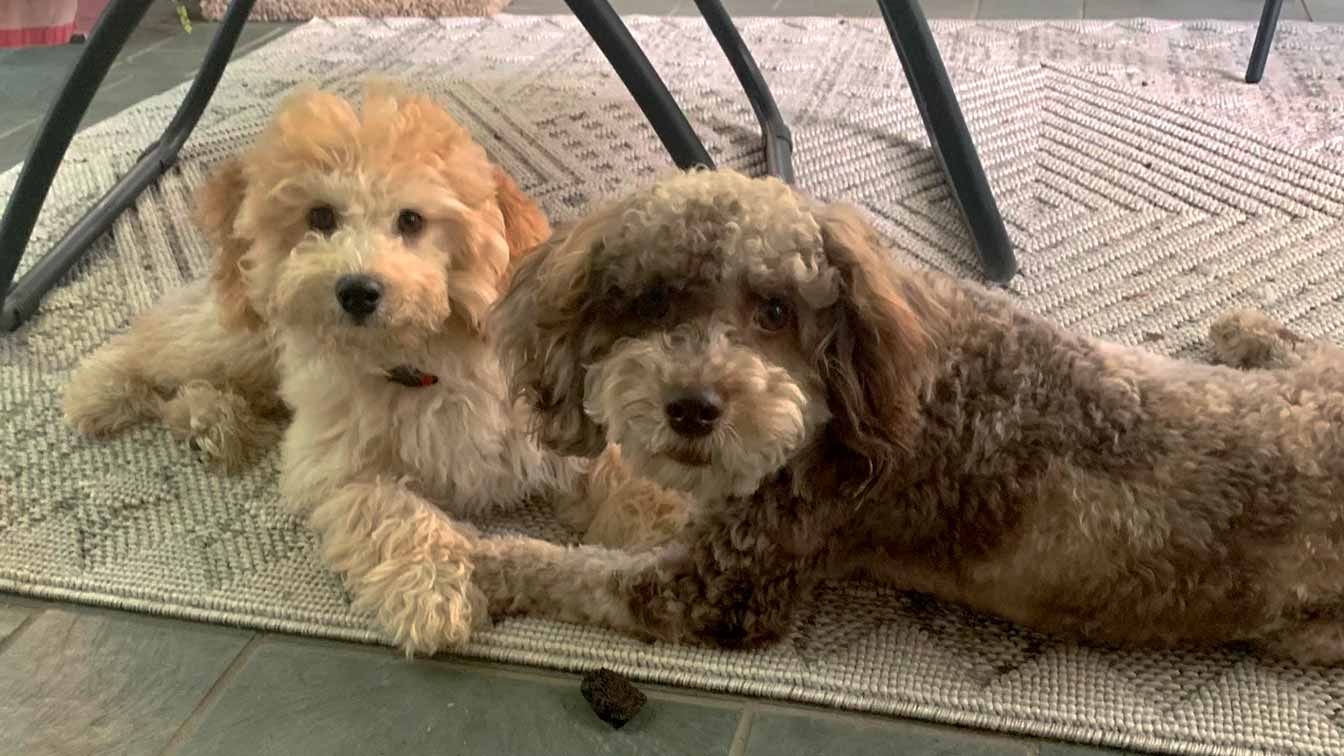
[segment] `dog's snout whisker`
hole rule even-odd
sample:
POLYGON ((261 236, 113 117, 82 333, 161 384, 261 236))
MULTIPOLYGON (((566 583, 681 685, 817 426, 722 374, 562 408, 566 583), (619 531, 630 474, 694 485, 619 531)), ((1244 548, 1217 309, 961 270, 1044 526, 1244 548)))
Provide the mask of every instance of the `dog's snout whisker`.
POLYGON ((375 312, 382 296, 383 287, 381 283, 371 276, 360 274, 349 274, 340 277, 336 282, 335 295, 343 310, 360 322, 375 312))

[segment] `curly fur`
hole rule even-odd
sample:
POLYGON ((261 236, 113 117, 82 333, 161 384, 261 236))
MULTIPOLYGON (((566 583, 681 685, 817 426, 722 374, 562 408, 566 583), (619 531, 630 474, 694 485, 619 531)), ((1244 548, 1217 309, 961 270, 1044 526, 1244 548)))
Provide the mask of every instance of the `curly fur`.
POLYGON ((695 494, 692 520, 667 545, 637 554, 503 537, 479 543, 475 578, 498 612, 535 612, 666 640, 754 646, 788 631, 797 602, 822 578, 860 574, 961 603, 1046 632, 1093 642, 1150 645, 1246 643, 1303 661, 1333 663, 1344 658, 1344 351, 1304 340, 1257 313, 1231 313, 1210 334, 1224 367, 1187 362, 1074 334, 1018 308, 1007 297, 939 274, 906 270, 887 262, 874 230, 853 209, 811 201, 772 179, 753 180, 725 171, 680 174, 592 213, 523 262, 497 313, 515 389, 534 404, 545 443, 590 454, 604 441, 619 442, 635 473, 695 494), (723 396, 723 415, 706 439, 685 439, 670 431, 661 404, 688 384, 723 396), (761 301, 786 302, 793 314, 787 328, 762 330, 761 301), (651 290, 671 300, 666 310, 648 305, 651 290))
POLYGON ((511 398, 484 323, 524 245, 549 232, 544 216, 485 160, 484 153, 446 113, 424 99, 374 90, 359 110, 334 95, 307 92, 289 103, 256 148, 258 181, 272 188, 265 203, 244 206, 235 225, 241 234, 258 239, 257 229, 288 230, 273 243, 255 244, 238 260, 238 285, 249 309, 269 324, 279 351, 280 395, 294 412, 282 442, 281 492, 286 504, 321 536, 323 559, 346 580, 356 609, 369 612, 392 641, 411 655, 459 647, 488 615, 471 581, 474 531, 464 520, 535 497, 547 498, 583 529, 590 542, 640 545, 653 532, 682 526, 657 515, 657 488, 628 476, 615 449, 595 465, 544 450, 527 434, 526 408, 511 398), (382 288, 372 312, 355 315, 341 303, 340 281, 350 275, 366 276, 382 288), (407 386, 389 378, 403 367, 437 378, 434 384, 407 386), (307 228, 313 207, 332 208, 335 228, 307 228), (398 221, 409 210, 423 221, 409 231, 398 221), (648 503, 648 515, 619 505, 632 499, 648 503))
MULTIPOLYGON (((297 246, 303 234, 302 215, 292 215, 294 203, 320 193, 377 195, 379 173, 364 173, 368 186, 349 185, 356 157, 378 155, 387 169, 381 180, 419 180, 425 188, 447 186, 490 233, 503 232, 509 253, 499 265, 531 248, 550 234, 545 216, 447 113, 425 98, 393 96, 394 86, 375 84, 361 114, 335 95, 304 91, 284 103, 258 141, 247 150, 216 165, 198 194, 196 220, 213 248, 211 276, 175 291, 91 356, 74 372, 64 392, 65 417, 80 432, 105 436, 144 421, 160 421, 223 471, 239 470, 279 438, 289 413, 278 396, 277 349, 272 324, 257 305, 270 272, 265 264, 297 246), (415 155, 437 158, 424 165, 411 165, 415 155)), ((493 277, 486 281, 462 280, 462 305, 482 315, 497 294, 493 277)))

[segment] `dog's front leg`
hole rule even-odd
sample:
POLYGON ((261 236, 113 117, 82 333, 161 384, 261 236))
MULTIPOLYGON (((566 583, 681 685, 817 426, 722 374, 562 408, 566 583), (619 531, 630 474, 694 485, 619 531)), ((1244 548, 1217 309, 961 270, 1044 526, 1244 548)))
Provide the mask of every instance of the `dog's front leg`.
POLYGON ((429 654, 463 645, 475 625, 488 619, 482 594, 471 584, 471 554, 476 535, 471 527, 451 520, 433 504, 402 484, 378 481, 371 483, 350 483, 339 488, 312 511, 308 520, 321 538, 324 561, 344 578, 352 594, 354 609, 371 612, 393 641, 409 654, 429 654))
POLYGON ((635 551, 661 546, 674 540, 686 526, 692 509, 692 499, 686 494, 660 486, 652 481, 636 476, 622 460, 618 446, 611 444, 583 473, 578 492, 570 496, 562 496, 556 512, 565 523, 582 533, 582 543, 635 551))
POLYGON ((803 564, 772 558, 759 551, 738 551, 710 541, 685 540, 653 551, 634 553, 592 546, 568 547, 525 537, 484 538, 477 544, 475 581, 486 594, 494 614, 530 614, 571 622, 599 625, 642 638, 679 642, 689 641, 727 647, 750 647, 770 642, 785 634, 797 603, 815 581, 803 564))

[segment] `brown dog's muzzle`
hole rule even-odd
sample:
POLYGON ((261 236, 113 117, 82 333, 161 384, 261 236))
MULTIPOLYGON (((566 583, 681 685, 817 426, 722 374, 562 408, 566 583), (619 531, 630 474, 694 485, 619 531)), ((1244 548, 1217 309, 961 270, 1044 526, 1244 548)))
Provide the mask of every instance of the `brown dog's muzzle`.
POLYGON ((724 412, 724 402, 719 393, 711 389, 696 389, 681 392, 664 406, 664 412, 670 428, 679 435, 687 439, 700 439, 713 432, 724 412))

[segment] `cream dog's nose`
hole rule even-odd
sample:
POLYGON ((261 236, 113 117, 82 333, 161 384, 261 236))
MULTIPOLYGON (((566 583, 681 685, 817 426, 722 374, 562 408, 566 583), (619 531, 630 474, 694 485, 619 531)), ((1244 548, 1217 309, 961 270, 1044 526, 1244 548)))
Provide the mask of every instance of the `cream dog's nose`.
POLYGON ((367 275, 359 274, 341 276, 336 283, 335 292, 342 309, 355 318, 358 323, 376 310, 382 293, 382 285, 375 279, 367 275))

